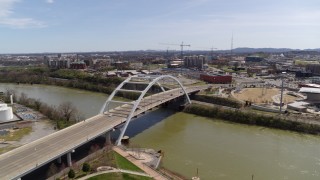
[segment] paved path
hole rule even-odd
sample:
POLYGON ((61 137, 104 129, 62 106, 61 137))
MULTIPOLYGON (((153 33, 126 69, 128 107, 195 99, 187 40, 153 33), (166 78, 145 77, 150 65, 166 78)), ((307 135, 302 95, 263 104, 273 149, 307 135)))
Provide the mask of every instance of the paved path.
POLYGON ((102 171, 88 175, 84 177, 77 179, 78 180, 86 180, 92 177, 103 174, 112 173, 118 173, 118 172, 130 174, 141 176, 150 177, 149 175, 144 173, 132 171, 121 169, 112 169, 114 170, 102 171))
POLYGON ((123 150, 117 146, 114 146, 113 149, 116 152, 127 159, 128 160, 141 169, 147 174, 151 177, 155 179, 156 180, 165 180, 168 178, 166 178, 156 171, 148 166, 145 165, 141 162, 143 161, 138 160, 133 157, 127 152, 123 150))

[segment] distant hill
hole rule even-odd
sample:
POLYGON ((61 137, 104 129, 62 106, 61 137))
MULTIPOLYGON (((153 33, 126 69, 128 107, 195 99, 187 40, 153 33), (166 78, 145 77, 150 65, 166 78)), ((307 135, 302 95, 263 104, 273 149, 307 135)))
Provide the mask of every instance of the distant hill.
MULTIPOLYGON (((237 48, 233 49, 233 53, 254 53, 258 52, 273 53, 280 53, 296 51, 315 51, 320 52, 320 48, 314 49, 302 49, 304 50, 298 49, 282 48, 253 48, 243 47, 239 47, 241 48, 237 48)), ((220 52, 230 52, 230 50, 224 50, 220 52)))

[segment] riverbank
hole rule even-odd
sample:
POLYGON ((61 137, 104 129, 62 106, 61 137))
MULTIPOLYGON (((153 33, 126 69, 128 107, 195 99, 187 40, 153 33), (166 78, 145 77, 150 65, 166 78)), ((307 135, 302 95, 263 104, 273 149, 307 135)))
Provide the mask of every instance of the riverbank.
POLYGON ((241 109, 226 109, 218 107, 215 107, 203 104, 195 104, 195 103, 187 106, 184 110, 184 112, 201 116, 212 118, 219 119, 231 122, 239 123, 243 124, 254 125, 273 128, 284 130, 288 130, 303 133, 313 134, 320 135, 320 125, 307 123, 285 119, 280 116, 270 116, 259 114, 249 112, 241 111, 241 109))
MULTIPOLYGON (((99 74, 94 75, 81 71, 65 69, 51 70, 45 67, 32 67, 26 68, 12 67, 0 68, 0 83, 32 84, 31 85, 35 84, 52 85, 91 91, 94 92, 98 92, 107 94, 111 94, 116 87, 125 79, 116 77, 105 77, 99 74)), ((133 92, 121 92, 117 93, 117 97, 122 97, 127 99, 131 99, 135 100, 141 94, 133 92)))

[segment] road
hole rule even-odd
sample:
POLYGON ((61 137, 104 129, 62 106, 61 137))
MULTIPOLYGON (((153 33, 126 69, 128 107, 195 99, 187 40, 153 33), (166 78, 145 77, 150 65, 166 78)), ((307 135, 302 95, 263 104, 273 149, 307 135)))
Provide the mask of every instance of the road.
MULTIPOLYGON (((124 105, 109 111, 108 113, 100 114, 85 120, 74 125, 42 138, 25 145, 1 155, 0 156, 0 177, 7 179, 17 179, 37 168, 69 152, 83 144, 111 130, 115 127, 126 121, 126 115, 129 114, 128 107, 129 105, 124 105)), ((138 115, 163 103, 183 95, 182 91, 180 88, 174 89, 143 98, 134 115, 138 115)), ((195 86, 191 87, 186 87, 186 91, 189 93, 208 88, 206 86, 195 86)))

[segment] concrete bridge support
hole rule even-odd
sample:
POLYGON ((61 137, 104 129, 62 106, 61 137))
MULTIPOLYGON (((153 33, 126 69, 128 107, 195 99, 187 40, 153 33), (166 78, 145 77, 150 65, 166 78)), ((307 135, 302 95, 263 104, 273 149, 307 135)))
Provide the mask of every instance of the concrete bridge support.
POLYGON ((61 155, 57 160, 57 161, 60 165, 62 161, 61 155))
POLYGON ((106 132, 105 137, 105 145, 107 146, 112 145, 111 138, 111 132, 109 131, 110 132, 106 132))
POLYGON ((68 152, 67 155, 67 163, 70 168, 72 165, 71 152, 68 152))

